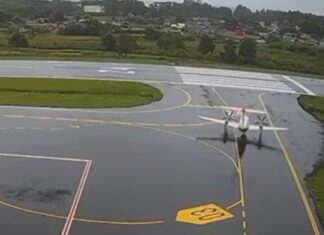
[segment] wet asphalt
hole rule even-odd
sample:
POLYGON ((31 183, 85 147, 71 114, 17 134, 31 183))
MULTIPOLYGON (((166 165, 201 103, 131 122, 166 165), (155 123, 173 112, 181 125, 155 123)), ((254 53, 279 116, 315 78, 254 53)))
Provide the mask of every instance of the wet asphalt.
MULTIPOLYGON (((173 67, 168 66, 88 63, 80 62, 19 62, 5 61, 0 63, 2 75, 14 75, 12 67, 21 67, 16 71, 16 75, 69 76, 103 76, 98 67, 110 76, 117 73, 110 68, 133 68, 136 77, 130 74, 120 74, 115 77, 162 82, 153 84, 164 92, 164 100, 148 105, 129 109, 95 110, 36 109, 25 107, 0 107, 0 114, 0 216, 0 234, 60 234, 64 224, 84 167, 84 163, 55 160, 15 158, 9 154, 20 154, 87 159, 92 160, 92 166, 70 231, 71 235, 98 234, 190 234, 221 234, 225 235, 248 234, 258 235, 287 234, 302 235, 315 234, 313 230, 290 169, 273 132, 264 133, 262 137, 262 148, 258 143, 258 133, 248 133, 247 140, 239 138, 239 148, 243 185, 244 205, 231 206, 241 200, 234 136, 240 134, 230 130, 227 142, 223 142, 223 127, 207 123, 199 119, 198 115, 222 118, 224 114, 222 110, 209 107, 220 105, 241 106, 257 109, 263 109, 259 99, 261 92, 256 91, 175 84, 182 82, 173 67), (226 220, 200 225, 176 222, 177 210, 211 203, 215 204, 229 211, 234 217, 226 220), (127 224, 127 222, 150 222, 161 221, 161 223, 146 225, 127 224)), ((289 127, 289 132, 279 134, 305 188, 303 178, 313 170, 313 165, 323 159, 323 131, 321 124, 299 107, 296 94, 265 93, 261 96, 275 126, 289 127)), ((324 82, 295 78, 318 94, 323 91, 318 84, 312 88, 306 85, 317 82, 322 86, 324 82)), ((256 115, 251 115, 252 120, 256 119, 256 115)))

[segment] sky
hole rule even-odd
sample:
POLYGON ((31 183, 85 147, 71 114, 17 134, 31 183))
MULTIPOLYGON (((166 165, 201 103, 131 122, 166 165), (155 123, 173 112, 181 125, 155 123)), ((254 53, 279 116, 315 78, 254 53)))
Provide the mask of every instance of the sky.
MULTIPOLYGON (((240 4, 248 7, 253 10, 260 9, 270 9, 287 11, 290 10, 298 10, 303 12, 316 14, 324 16, 324 0, 201 0, 215 6, 227 6, 233 8, 240 4)), ((159 1, 174 1, 172 0, 156 0, 159 1)), ((182 0, 173 0, 177 2, 182 2, 182 0)), ((151 2, 154 0, 147 0, 151 2)))
POLYGON ((264 9, 262 8, 269 9, 282 10, 286 11, 291 10, 298 10, 304 12, 317 14, 324 15, 324 0, 207 0, 205 1, 213 5, 219 6, 221 5, 233 7, 239 4, 244 5, 254 10, 257 9, 264 9))

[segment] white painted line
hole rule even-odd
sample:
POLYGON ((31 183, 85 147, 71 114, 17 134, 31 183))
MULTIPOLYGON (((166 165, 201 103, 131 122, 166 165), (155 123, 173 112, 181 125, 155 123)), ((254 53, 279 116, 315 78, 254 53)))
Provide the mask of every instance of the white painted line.
POLYGON ((204 74, 208 74, 222 76, 229 76, 247 78, 264 79, 273 80, 277 80, 277 78, 275 78, 269 74, 264 73, 252 72, 244 71, 228 70, 224 69, 204 68, 200 68, 186 67, 176 66, 175 69, 176 69, 178 73, 185 73, 204 74))
POLYGON ((30 119, 45 120, 53 120, 53 118, 44 116, 29 116, 30 119))
POLYGON ((135 74, 135 73, 134 71, 130 71, 116 70, 109 70, 99 69, 98 72, 101 73, 111 73, 126 74, 135 74))
POLYGON ((62 127, 60 128, 50 128, 50 131, 58 131, 66 129, 62 127))
POLYGON ((51 160, 61 161, 78 162, 86 162, 90 161, 88 159, 70 158, 62 157, 44 156, 32 155, 20 154, 4 153, 0 153, 0 156, 5 157, 25 158, 30 159, 34 159, 51 160))
POLYGON ((2 115, 3 117, 12 118, 25 118, 25 116, 23 115, 10 115, 4 114, 6 115, 2 115))
POLYGON ((61 234, 62 235, 68 235, 70 231, 75 215, 76 212, 82 195, 90 170, 91 166, 91 160, 88 160, 86 163, 76 192, 67 218, 62 231, 61 234))
POLYGON ((30 129, 35 130, 43 130, 43 128, 37 127, 33 127, 30 129))
POLYGON ((238 79, 232 79, 222 78, 210 77, 212 78, 198 77, 186 76, 183 80, 185 83, 186 81, 193 82, 207 82, 211 83, 215 82, 217 83, 234 84, 252 85, 257 86, 276 87, 288 87, 287 85, 282 82, 273 82, 269 81, 269 82, 253 80, 245 79, 246 80, 238 79))
POLYGON ((70 121, 68 122, 72 121, 77 122, 79 121, 79 119, 73 118, 63 118, 57 117, 59 118, 52 118, 52 119, 60 121, 70 121))
POLYGON ((27 128, 23 127, 14 127, 15 130, 25 130, 27 128))
POLYGON ((307 88, 303 85, 289 77, 290 76, 283 75, 282 77, 294 84, 303 90, 309 95, 315 96, 316 94, 307 88))
POLYGON ((270 91, 282 93, 290 93, 294 94, 296 93, 294 90, 290 89, 274 89, 262 87, 255 87, 239 85, 234 85, 222 84, 212 83, 214 84, 209 83, 205 83, 189 82, 185 82, 185 84, 189 85, 202 86, 200 85, 207 86, 221 87, 228 88, 245 89, 249 90, 253 90, 270 91))

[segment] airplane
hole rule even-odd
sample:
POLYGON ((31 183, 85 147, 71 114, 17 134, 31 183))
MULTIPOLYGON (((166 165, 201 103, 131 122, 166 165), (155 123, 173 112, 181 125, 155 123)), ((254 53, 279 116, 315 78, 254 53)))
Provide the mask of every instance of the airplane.
MULTIPOLYGON (((288 129, 289 128, 279 127, 271 127, 269 126, 265 123, 266 117, 265 115, 263 118, 259 115, 257 116, 259 121, 255 122, 259 125, 251 125, 249 121, 250 121, 245 108, 242 108, 240 113, 239 114, 240 117, 238 123, 233 117, 234 111, 238 109, 236 108, 227 107, 227 110, 225 110, 225 114, 226 114, 225 118, 221 119, 217 119, 203 116, 199 116, 201 119, 224 125, 224 128, 226 132, 228 126, 238 130, 245 134, 248 130, 253 131, 260 131, 261 134, 263 130, 268 131, 272 130, 273 131, 287 131, 288 129)), ((256 113, 262 113, 262 111, 258 111, 250 110, 247 112, 256 113)))

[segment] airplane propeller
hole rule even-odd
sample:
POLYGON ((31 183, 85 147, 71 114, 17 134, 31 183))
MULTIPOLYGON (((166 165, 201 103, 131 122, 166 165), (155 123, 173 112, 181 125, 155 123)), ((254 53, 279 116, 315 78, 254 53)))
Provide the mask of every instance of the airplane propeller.
POLYGON ((268 126, 269 125, 268 122, 266 122, 267 117, 265 116, 261 117, 259 114, 257 117, 258 121, 254 122, 254 124, 258 124, 260 127, 261 130, 263 126, 268 126))
POLYGON ((225 110, 224 113, 225 113, 225 117, 221 118, 226 121, 226 124, 231 121, 235 121, 235 119, 233 117, 234 112, 232 111, 225 110))

